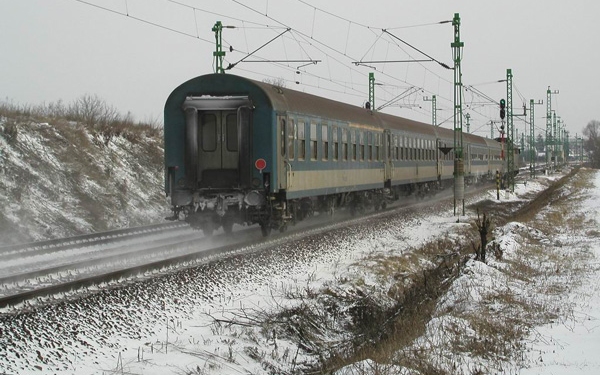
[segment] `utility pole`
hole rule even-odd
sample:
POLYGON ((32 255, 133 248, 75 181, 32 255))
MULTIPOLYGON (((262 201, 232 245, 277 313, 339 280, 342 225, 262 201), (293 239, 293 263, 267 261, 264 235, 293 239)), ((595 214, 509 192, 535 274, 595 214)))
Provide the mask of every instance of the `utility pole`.
POLYGON ((424 97, 423 100, 426 101, 431 101, 432 103, 432 122, 433 126, 437 126, 437 120, 436 95, 432 95, 431 99, 428 97, 424 97))
POLYGON ((490 120, 490 139, 494 139, 494 121, 492 120, 490 120))
POLYGON ((565 129, 565 141, 563 150, 565 157, 565 164, 566 166, 569 162, 570 146, 569 135, 569 131, 566 131, 565 129))
POLYGON ((454 69, 454 159, 454 215, 456 215, 457 201, 462 201, 462 215, 465 215, 464 188, 464 171, 463 148, 462 119, 462 91, 461 54, 464 44, 460 39, 460 18, 459 13, 455 13, 452 22, 454 29, 454 40, 451 45, 453 51, 454 69))
POLYGON ((556 162, 557 166, 563 163, 564 161, 564 157, 562 152, 563 148, 563 133, 561 124, 562 122, 560 116, 556 116, 556 130, 557 134, 556 151, 557 155, 556 158, 556 162))
POLYGON ((369 76, 369 109, 375 110, 375 91, 374 93, 375 82, 374 73, 370 71, 369 76))
POLYGON ((547 102, 546 109, 547 107, 546 118, 546 161, 546 169, 547 171, 551 168, 550 145, 552 145, 554 141, 552 135, 552 111, 551 98, 552 94, 559 94, 558 90, 551 91, 548 85, 547 94, 547 102))
POLYGON ((226 53, 222 48, 222 32, 223 26, 221 21, 217 21, 211 30, 215 33, 216 44, 216 48, 213 54, 215 61, 215 73, 226 73, 223 67, 223 63, 224 57, 226 53))
POLYGON ((470 115, 468 112, 466 115, 465 113, 466 123, 466 129, 467 133, 470 133, 470 115))
POLYGON ((535 173, 537 157, 537 150, 535 144, 535 128, 534 124, 535 120, 534 113, 534 106, 544 104, 541 100, 536 103, 532 98, 530 101, 530 178, 535 178, 536 177, 535 173))
POLYGON ((514 158, 514 144, 515 138, 513 120, 513 111, 512 88, 512 79, 513 77, 511 69, 507 69, 507 90, 506 111, 507 125, 506 129, 507 133, 507 181, 509 189, 514 193, 514 165, 515 167, 514 158))
POLYGON ((553 115, 552 138, 552 147, 553 171, 556 171, 557 163, 557 147, 558 143, 557 126, 557 120, 556 113, 557 112, 553 111, 553 115))

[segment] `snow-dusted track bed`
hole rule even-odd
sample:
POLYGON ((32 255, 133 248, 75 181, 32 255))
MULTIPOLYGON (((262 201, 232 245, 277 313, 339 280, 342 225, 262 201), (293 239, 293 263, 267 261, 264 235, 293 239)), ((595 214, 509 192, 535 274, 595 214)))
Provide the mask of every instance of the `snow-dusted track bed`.
MULTIPOLYGON (((358 218, 351 217, 344 211, 336 212, 334 221, 327 215, 318 216, 297 225, 284 234, 277 234, 265 242, 255 228, 237 228, 233 236, 216 235, 209 239, 181 223, 173 223, 116 231, 0 248, 0 255, 3 260, 0 265, 0 308, 17 305, 38 298, 47 297, 118 280, 127 280, 138 277, 149 277, 153 273, 161 270, 185 267, 219 254, 243 251, 256 251, 255 247, 268 246, 285 242, 317 231, 321 231, 384 214, 386 211, 369 213, 358 218)), ((424 202, 403 203, 403 207, 426 206, 449 195, 447 190, 434 199, 429 199, 424 202)), ((400 205, 396 203, 389 210, 397 210, 400 205)))

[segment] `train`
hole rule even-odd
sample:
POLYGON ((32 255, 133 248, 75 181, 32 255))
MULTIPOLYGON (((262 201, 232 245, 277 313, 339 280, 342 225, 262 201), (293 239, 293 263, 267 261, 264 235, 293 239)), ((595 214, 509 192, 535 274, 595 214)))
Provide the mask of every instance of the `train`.
POLYGON ((463 158, 457 163, 453 148, 455 131, 372 110, 365 106, 355 106, 269 83, 229 74, 207 74, 188 80, 173 90, 166 101, 164 111, 165 194, 169 197, 173 215, 167 219, 185 221, 208 236, 219 228, 230 234, 234 225, 259 225, 265 237, 274 230, 283 232, 291 225, 318 212, 333 213, 342 207, 354 214, 370 209, 384 209, 389 203, 406 196, 424 197, 453 184, 455 165, 463 169, 465 184, 494 179, 497 171, 504 171, 502 143, 463 132, 463 158))

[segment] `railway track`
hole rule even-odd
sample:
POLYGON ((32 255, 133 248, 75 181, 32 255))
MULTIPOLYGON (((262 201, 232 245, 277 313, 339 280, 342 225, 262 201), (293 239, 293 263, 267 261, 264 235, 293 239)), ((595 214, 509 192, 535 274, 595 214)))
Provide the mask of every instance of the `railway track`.
POLYGON ((5 246, 0 246, 0 256, 3 261, 42 254, 48 254, 65 250, 70 249, 96 245, 112 242, 116 239, 131 239, 138 238, 153 233, 158 233, 171 230, 175 228, 182 228, 188 226, 184 223, 178 222, 170 222, 146 226, 122 229, 75 236, 71 237, 5 246))
MULTIPOLYGON (((321 215, 299 223, 287 232, 264 239, 256 227, 237 229, 232 236, 216 235, 207 240, 200 232, 191 230, 185 223, 174 223, 87 235, 64 239, 0 248, 0 259, 11 259, 0 264, 0 309, 18 309, 41 303, 51 302, 58 295, 62 298, 87 292, 88 288, 103 285, 107 286, 154 276, 158 274, 183 268, 226 254, 256 251, 266 246, 273 246, 300 237, 363 221, 370 217, 389 214, 399 209, 409 209, 431 203, 412 201, 396 204, 385 210, 370 212, 360 218, 354 217, 344 212, 338 212, 336 221, 327 215, 321 215)), ((439 194, 436 200, 448 199, 451 195, 450 190, 439 194)), ((472 194, 486 188, 480 187, 467 192, 472 194)))

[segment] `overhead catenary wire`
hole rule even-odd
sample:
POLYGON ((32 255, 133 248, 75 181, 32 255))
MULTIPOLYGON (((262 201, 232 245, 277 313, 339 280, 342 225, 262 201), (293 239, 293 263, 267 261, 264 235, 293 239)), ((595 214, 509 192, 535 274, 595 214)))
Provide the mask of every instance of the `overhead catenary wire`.
MULTIPOLYGON (((314 48, 316 48, 312 41, 336 53, 345 57, 349 57, 348 55, 334 47, 330 46, 323 42, 317 39, 315 39, 313 35, 308 35, 296 29, 292 29, 292 31, 305 38, 305 41, 314 48)), ((230 0, 233 2, 255 13, 265 17, 281 25, 287 27, 291 27, 284 23, 279 21, 273 17, 267 14, 263 14, 257 10, 248 5, 242 3, 238 0, 230 0)), ((345 18, 341 17, 337 17, 361 26, 366 28, 370 31, 373 32, 375 28, 355 22, 345 18)), ((337 59, 329 54, 326 53, 320 49, 317 49, 328 56, 338 63, 342 64, 342 62, 337 59)), ((386 75, 387 77, 402 82, 409 83, 392 76, 386 75)), ((305 2, 301 2, 307 5, 314 9, 317 8, 310 5, 305 2)), ((442 21, 443 24, 446 21, 442 21)), ((330 13, 324 12, 328 14, 330 13)), ((358 59, 354 59, 355 61, 358 59)))
MULTIPOLYGON (((168 2, 191 9, 194 13, 194 27, 195 35, 131 15, 127 8, 127 14, 82 0, 75 0, 81 3, 118 14, 172 32, 193 38, 213 45, 214 41, 199 37, 198 22, 195 12, 202 12, 237 21, 243 24, 235 28, 252 29, 285 29, 284 33, 291 37, 302 51, 304 55, 309 57, 308 61, 315 61, 305 47, 307 45, 328 57, 328 62, 332 62, 348 67, 350 74, 350 79, 346 81, 336 79, 331 75, 332 71, 328 63, 329 78, 302 69, 303 74, 313 77, 319 81, 324 81, 332 83, 339 88, 338 90, 325 88, 319 82, 318 86, 311 86, 305 82, 301 83, 310 87, 316 87, 333 92, 341 92, 358 96, 364 96, 364 83, 360 82, 361 89, 357 89, 353 76, 355 72, 364 77, 363 71, 348 66, 348 59, 353 58, 347 53, 348 39, 342 49, 337 48, 315 37, 314 32, 310 36, 297 29, 291 28, 268 13, 262 13, 238 0, 231 1, 273 22, 275 24, 257 22, 185 4, 176 0, 167 0, 168 2), (336 57, 336 54, 344 57, 343 61, 336 57)), ((346 38, 349 38, 351 28, 355 26, 364 28, 377 36, 375 43, 379 41, 384 33, 375 31, 384 29, 369 26, 315 7, 302 0, 297 1, 317 11, 343 20, 349 24, 346 38)), ((299 67, 289 66, 291 62, 301 59, 289 59, 289 61, 265 58, 256 54, 260 48, 253 51, 251 55, 257 57, 262 61, 268 61, 274 63, 287 70, 295 73, 299 67)), ((383 77, 383 83, 389 80, 412 86, 420 87, 411 83, 407 75, 406 79, 401 79, 396 75, 380 71, 379 82, 383 77)), ((443 22, 408 26, 402 26, 386 29, 395 46, 400 46, 391 35, 389 31, 394 29, 442 24, 443 22)), ((432 92, 425 87, 421 87, 422 92, 435 94, 441 100, 452 102, 448 98, 438 92, 432 92)), ((448 80, 420 64, 423 68, 438 77, 438 82, 444 81, 449 82, 448 80)), ((422 50, 402 40, 403 43, 422 54, 422 50)), ((412 110, 421 113, 431 112, 420 108, 412 110)), ((247 56, 232 64, 237 64, 248 57, 247 56)), ((244 37, 247 44, 248 36, 244 31, 244 37)), ((421 62, 411 57, 408 61, 421 62)), ((384 93, 393 94, 388 90, 383 90, 384 93)), ((288 80, 290 82, 299 83, 297 80, 288 80)), ((444 64, 434 59, 439 65, 444 64)), ((415 99, 410 99, 414 104, 415 99)), ((242 52, 238 48, 236 52, 242 52)))
POLYGON ((189 37, 203 41, 208 43, 213 44, 214 42, 210 40, 202 38, 196 35, 191 34, 175 29, 150 21, 134 16, 129 14, 128 10, 124 13, 105 7, 83 0, 74 0, 74 1, 90 6, 109 12, 115 14, 123 16, 137 21, 172 32, 189 37))
MULTIPOLYGON (((215 44, 211 40, 200 37, 197 25, 197 20, 195 12, 198 11, 219 16, 262 27, 274 29, 282 26, 286 28, 286 32, 288 28, 285 24, 266 14, 264 16, 280 25, 278 26, 267 25, 238 18, 208 10, 188 5, 175 0, 167 0, 168 2, 191 9, 194 13, 194 23, 196 35, 192 34, 156 23, 142 18, 130 15, 128 7, 125 14, 121 12, 83 0, 74 0, 81 3, 116 14, 121 15, 146 24, 172 32, 197 39, 210 44, 215 44)), ((347 56, 348 55, 312 37, 311 40, 336 53, 347 56)), ((373 33, 373 29, 359 23, 349 20, 350 24, 355 24, 363 27, 367 27, 373 33)), ((331 58, 342 65, 344 63, 329 54, 325 53, 325 55, 331 58)), ((257 13, 253 8, 240 3, 239 1, 233 0, 237 4, 241 5, 257 13)), ((351 85, 343 85, 344 89, 350 88, 356 91, 351 85)), ((314 76, 323 79, 325 78, 312 74, 314 76)), ((299 45, 301 46, 300 42, 296 40, 299 45)), ((400 80, 402 82, 408 83, 408 82, 400 80)), ((334 82, 331 78, 329 81, 334 82)), ((314 44, 310 43, 314 48, 314 44)))

